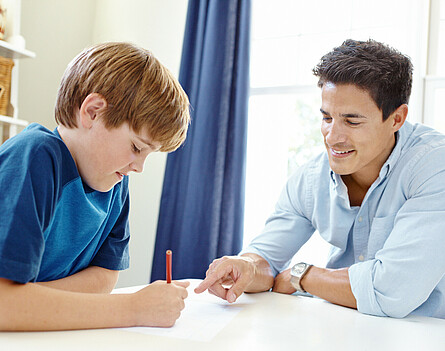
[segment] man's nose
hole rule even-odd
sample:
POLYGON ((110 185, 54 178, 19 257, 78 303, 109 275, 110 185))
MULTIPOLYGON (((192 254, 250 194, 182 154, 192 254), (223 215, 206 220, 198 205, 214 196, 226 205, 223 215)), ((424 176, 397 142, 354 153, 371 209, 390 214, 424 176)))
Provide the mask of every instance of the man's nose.
POLYGON ((327 128, 326 129, 325 139, 327 144, 331 146, 335 145, 336 144, 343 143, 347 140, 346 135, 344 128, 344 127, 341 122, 343 121, 338 121, 332 120, 332 122, 328 124, 327 128))

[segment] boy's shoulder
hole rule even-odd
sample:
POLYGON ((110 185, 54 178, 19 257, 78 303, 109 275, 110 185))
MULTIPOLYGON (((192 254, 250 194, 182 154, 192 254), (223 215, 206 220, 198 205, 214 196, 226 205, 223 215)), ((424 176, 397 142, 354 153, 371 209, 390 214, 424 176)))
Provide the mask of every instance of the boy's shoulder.
POLYGON ((31 146, 36 147, 40 144, 44 144, 45 142, 56 143, 61 140, 59 136, 45 127, 37 123, 33 123, 28 126, 20 133, 5 142, 4 146, 8 146, 10 144, 16 145, 31 146))
POLYGON ((45 172, 57 173, 63 169, 66 176, 71 179, 78 176, 77 169, 70 153, 57 131, 51 131, 39 124, 31 124, 21 132, 0 146, 0 164, 6 167, 15 169, 24 168, 29 172, 30 168, 37 168, 45 172))
POLYGON ((5 142, 0 148, 0 154, 11 153, 19 153, 23 156, 36 156, 44 150, 49 153, 55 153, 69 151, 60 137, 57 132, 53 132, 41 125, 36 123, 32 123, 20 133, 5 142))

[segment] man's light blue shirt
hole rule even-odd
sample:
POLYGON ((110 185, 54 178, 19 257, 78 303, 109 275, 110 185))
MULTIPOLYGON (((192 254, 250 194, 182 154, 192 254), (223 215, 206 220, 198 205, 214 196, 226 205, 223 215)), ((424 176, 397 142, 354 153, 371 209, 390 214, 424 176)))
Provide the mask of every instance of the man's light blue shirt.
POLYGON ((288 268, 291 259, 316 230, 332 245, 326 268, 349 268, 350 284, 360 312, 380 316, 403 317, 411 313, 420 315, 445 318, 445 136, 426 126, 406 122, 396 135, 396 144, 390 156, 382 167, 378 177, 367 192, 360 207, 350 207, 347 189, 340 176, 334 173, 330 168, 326 152, 320 155, 298 170, 288 181, 280 196, 274 212, 268 220, 264 229, 242 253, 253 252, 265 258, 276 274, 288 268))

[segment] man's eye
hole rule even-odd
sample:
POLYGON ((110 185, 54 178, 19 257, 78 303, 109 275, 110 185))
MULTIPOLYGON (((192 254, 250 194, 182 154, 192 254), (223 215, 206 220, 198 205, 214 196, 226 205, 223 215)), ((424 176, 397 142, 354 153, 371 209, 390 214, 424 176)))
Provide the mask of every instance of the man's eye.
POLYGON ((329 122, 333 119, 330 117, 324 117, 321 119, 325 122, 329 122))
POLYGON ((353 122, 349 120, 347 120, 347 122, 350 126, 351 125, 355 126, 360 125, 360 122, 353 122))

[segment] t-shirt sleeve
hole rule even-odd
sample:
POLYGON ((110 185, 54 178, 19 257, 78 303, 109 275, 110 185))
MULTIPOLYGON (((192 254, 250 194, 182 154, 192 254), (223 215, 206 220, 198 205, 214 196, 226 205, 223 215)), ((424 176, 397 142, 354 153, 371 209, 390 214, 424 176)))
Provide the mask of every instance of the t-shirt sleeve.
POLYGON ((129 241, 130 237, 129 230, 129 223, 128 219, 129 215, 129 205, 128 180, 126 179, 123 185, 123 205, 119 216, 114 226, 96 254, 91 263, 91 265, 101 267, 112 270, 123 270, 129 268, 129 241))
POLYGON ((44 230, 49 224, 54 210, 56 182, 55 169, 55 153, 43 145, 19 145, 4 147, 0 156, 0 273, 0 277, 23 283, 34 281, 37 277, 44 248, 44 239, 43 234, 44 230))

